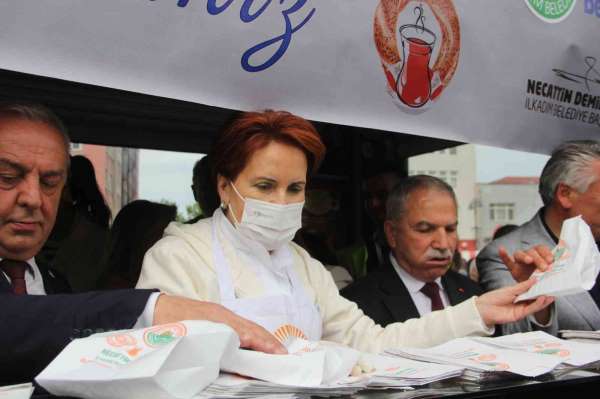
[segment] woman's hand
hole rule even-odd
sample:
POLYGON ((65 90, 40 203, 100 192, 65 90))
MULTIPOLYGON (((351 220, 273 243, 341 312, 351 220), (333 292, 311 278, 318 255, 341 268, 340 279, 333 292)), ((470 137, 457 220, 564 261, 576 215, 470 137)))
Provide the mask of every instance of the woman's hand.
POLYGON ((228 325, 238 334, 242 348, 246 348, 267 353, 280 354, 287 354, 285 347, 270 333, 265 329, 257 324, 241 317, 219 304, 209 302, 205 302, 163 294, 161 294, 156 302, 153 325, 170 323, 185 320, 205 320, 228 325))
POLYGON ((529 315, 533 314, 540 311, 548 306, 554 301, 554 297, 542 296, 530 301, 525 301, 514 303, 515 298, 525 292, 537 282, 533 278, 512 286, 499 289, 488 292, 476 299, 476 305, 482 319, 487 326, 492 326, 496 324, 501 324, 518 321, 529 315))

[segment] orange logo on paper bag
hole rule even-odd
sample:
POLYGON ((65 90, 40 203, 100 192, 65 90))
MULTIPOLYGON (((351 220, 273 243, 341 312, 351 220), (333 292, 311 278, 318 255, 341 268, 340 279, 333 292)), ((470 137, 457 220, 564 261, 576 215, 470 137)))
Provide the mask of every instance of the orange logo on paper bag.
POLYGON ((111 335, 106 338, 108 344, 113 347, 122 348, 126 351, 129 356, 134 357, 138 355, 143 349, 137 346, 137 342, 136 338, 129 334, 118 334, 116 335, 111 335), (127 347, 131 347, 128 350, 127 347))
POLYGON ((115 347, 134 346, 137 344, 137 340, 132 335, 128 334, 119 334, 117 335, 111 335, 106 338, 108 344, 111 346, 115 347))
POLYGON ((509 370, 510 368, 509 364, 502 362, 497 361, 497 356, 493 354, 482 354, 474 358, 470 358, 470 360, 474 361, 483 365, 491 367, 495 370, 500 371, 509 370))
POLYGON ((301 329, 295 326, 290 324, 286 324, 281 326, 274 332, 274 336, 283 344, 285 344, 286 340, 291 337, 296 337, 301 339, 308 340, 308 339, 301 329))

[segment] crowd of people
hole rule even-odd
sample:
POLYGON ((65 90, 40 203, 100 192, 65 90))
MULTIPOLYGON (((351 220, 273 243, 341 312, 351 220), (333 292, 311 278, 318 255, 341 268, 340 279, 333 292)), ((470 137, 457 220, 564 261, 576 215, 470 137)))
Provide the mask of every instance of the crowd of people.
POLYGON ((0 333, 7 349, 0 354, 0 385, 31 380, 70 340, 101 331, 142 327, 180 320, 197 319, 226 323, 238 333, 243 347, 270 353, 285 353, 285 349, 273 334, 291 324, 302 338, 335 341, 360 350, 374 352, 399 346, 429 347, 462 336, 487 335, 542 329, 555 334, 558 329, 600 329, 600 286, 590 291, 556 299, 543 296, 516 304, 513 300, 536 283, 529 275, 548 268, 563 219, 580 214, 590 226, 596 240, 600 239, 600 143, 592 141, 566 143, 555 150, 542 173, 539 189, 545 206, 526 224, 491 242, 475 260, 479 283, 456 271, 458 204, 453 189, 442 180, 426 175, 403 177, 395 173, 384 174, 381 185, 375 180, 366 182, 375 188, 369 203, 375 229, 364 241, 364 255, 351 271, 356 281, 340 291, 330 272, 304 248, 292 241, 300 228, 307 189, 327 150, 311 122, 284 111, 242 112, 220 131, 210 153, 195 166, 192 189, 204 216, 185 223, 174 222, 176 208, 138 199, 120 210, 109 228, 110 213, 86 160, 69 156, 69 138, 62 122, 48 109, 38 105, 13 103, 0 105, 0 298, 3 308, 0 320, 12 327, 0 333))

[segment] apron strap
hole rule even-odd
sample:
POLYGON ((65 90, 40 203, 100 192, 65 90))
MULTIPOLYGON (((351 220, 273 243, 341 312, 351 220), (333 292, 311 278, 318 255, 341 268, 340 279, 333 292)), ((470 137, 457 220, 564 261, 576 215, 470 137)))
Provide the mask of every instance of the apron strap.
MULTIPOLYGON (((276 261, 283 263, 285 272, 291 286, 291 299, 292 306, 288 306, 286 310, 288 322, 297 323, 299 328, 307 329, 306 333, 310 339, 318 340, 321 336, 321 318, 319 310, 309 298, 307 292, 295 270, 295 265, 293 253, 293 249, 287 244, 277 255, 276 261), (305 305, 313 309, 306 311, 305 305)), ((227 307, 240 301, 235 295, 232 270, 224 254, 222 246, 218 236, 217 224, 221 222, 220 217, 224 217, 224 214, 216 215, 221 210, 217 210, 213 216, 212 228, 213 253, 221 300, 221 304, 227 307)), ((242 316, 254 321, 251 314, 246 315, 241 311, 242 316)), ((265 273, 260 271, 259 274, 265 273)))
POLYGON ((213 252, 214 261, 219 287, 221 302, 223 302, 235 300, 235 293, 233 283, 232 273, 229 267, 225 257, 217 235, 217 230, 216 225, 220 222, 219 218, 213 217, 212 220, 212 230, 213 252))

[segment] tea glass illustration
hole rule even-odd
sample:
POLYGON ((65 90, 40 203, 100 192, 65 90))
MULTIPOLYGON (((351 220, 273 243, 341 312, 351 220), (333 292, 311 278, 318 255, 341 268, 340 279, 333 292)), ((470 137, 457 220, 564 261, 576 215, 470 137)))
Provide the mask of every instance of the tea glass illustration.
POLYGON ((404 25, 399 28, 402 47, 402 67, 397 80, 397 94, 401 101, 410 107, 417 108, 426 104, 430 98, 431 94, 431 71, 429 66, 436 39, 435 34, 428 29, 417 25, 404 25))

